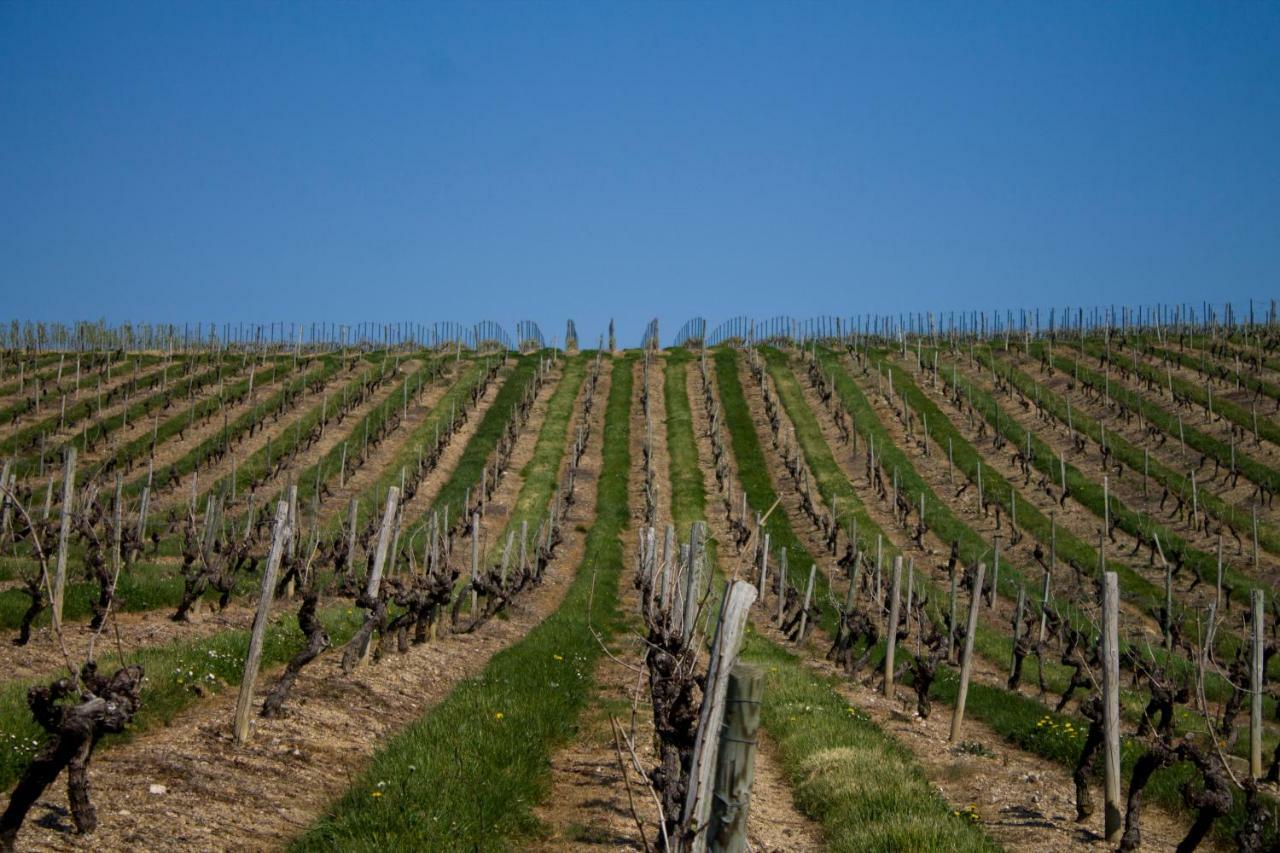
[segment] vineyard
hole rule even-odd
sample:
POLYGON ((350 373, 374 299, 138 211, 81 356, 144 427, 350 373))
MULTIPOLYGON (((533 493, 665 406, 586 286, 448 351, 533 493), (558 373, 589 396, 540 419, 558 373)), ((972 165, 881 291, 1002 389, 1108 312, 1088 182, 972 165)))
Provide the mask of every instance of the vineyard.
POLYGON ((625 348, 611 326, 597 341, 546 337, 536 324, 206 324, 138 326, 17 324, 0 331, 0 850, 86 849, 975 851, 980 850, 1280 850, 1280 507, 1280 325, 1273 302, 1266 312, 1178 306, 983 314, 691 320, 665 342, 654 320, 625 348))

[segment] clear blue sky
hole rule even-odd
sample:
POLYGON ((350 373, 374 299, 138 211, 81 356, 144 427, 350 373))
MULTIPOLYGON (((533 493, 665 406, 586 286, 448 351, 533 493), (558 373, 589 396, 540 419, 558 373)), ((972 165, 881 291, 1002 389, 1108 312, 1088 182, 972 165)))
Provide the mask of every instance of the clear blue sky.
POLYGON ((568 316, 591 339, 616 315, 623 343, 635 344, 648 317, 660 317, 665 338, 689 316, 771 315, 1272 297, 1280 270, 1280 3, 501 3, 61 3, 0 1, 0 317, 127 320, 460 320, 533 318, 558 337, 568 316))

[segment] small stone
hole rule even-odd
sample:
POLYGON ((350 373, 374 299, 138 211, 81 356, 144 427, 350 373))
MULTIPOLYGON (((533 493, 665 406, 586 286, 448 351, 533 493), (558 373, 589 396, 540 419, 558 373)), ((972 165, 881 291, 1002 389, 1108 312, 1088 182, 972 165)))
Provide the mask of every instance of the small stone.
POLYGON ((167 787, 162 784, 151 783, 149 787, 149 793, 153 795, 163 795, 167 793, 167 787))

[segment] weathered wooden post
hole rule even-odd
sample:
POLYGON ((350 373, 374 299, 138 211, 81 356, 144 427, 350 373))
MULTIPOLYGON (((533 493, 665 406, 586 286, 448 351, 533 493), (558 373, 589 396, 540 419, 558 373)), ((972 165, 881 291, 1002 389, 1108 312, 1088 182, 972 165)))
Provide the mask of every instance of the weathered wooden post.
POLYGON ((263 576, 258 606, 254 620, 234 717, 233 730, 236 744, 245 744, 249 734, 249 718, 256 680, 260 667, 263 644, 275 587, 276 577, 286 544, 292 533, 289 523, 289 508, 287 502, 282 500, 278 503, 271 549, 263 576))
POLYGON ((972 667, 972 658, 980 604, 982 583, 986 565, 980 562, 978 565, 971 597, 965 641, 961 662, 960 682, 950 730, 949 742, 954 743, 960 739, 968 688, 972 667))
POLYGON ((750 607, 757 597, 757 590, 747 581, 732 581, 725 593, 708 663, 706 685, 694 747, 682 823, 689 838, 689 849, 696 853, 706 850, 710 815, 715 793, 712 782, 716 764, 716 749, 724 716, 730 673, 737 660, 750 607))
POLYGON ((808 614, 808 610, 811 602, 816 572, 816 564, 811 564, 811 569, 806 587, 800 618, 799 627, 799 632, 797 636, 797 642, 803 642, 807 626, 808 614))
POLYGON ((1250 749, 1250 773, 1254 780, 1260 781, 1263 773, 1262 756, 1264 656, 1264 592, 1260 589, 1254 589, 1251 594, 1252 602, 1252 641, 1250 674, 1251 678, 1250 749))
POLYGON ((894 556, 890 594, 890 607, 884 667, 884 695, 888 698, 893 698, 894 678, 894 663, 896 648, 896 637, 899 619, 899 604, 902 568, 902 559, 901 555, 894 556))
POLYGON ((1020 585, 1018 595, 1013 622, 1013 646, 1015 650, 1011 664, 1010 675, 1012 676, 1016 666, 1016 648, 1021 638, 1022 625, 1022 621, 1025 605, 1025 588, 1020 585))
POLYGON ((954 660, 954 648, 957 612, 957 598, 958 566, 953 564, 950 569, 949 588, 949 627, 947 641, 947 662, 954 660))
POLYGON ((1123 825, 1120 807, 1121 800, 1120 695, 1118 616, 1119 591, 1117 573, 1108 570, 1104 575, 1102 610, 1102 652, 1103 676, 1102 680, 1104 752, 1104 789, 1105 797, 1104 834, 1109 843, 1117 841, 1123 825))
POLYGON ((470 572, 469 578, 471 590, 470 597, 470 613, 474 614, 478 603, 478 598, 474 583, 479 571, 480 543, 479 525, 480 513, 476 512, 472 516, 472 542, 470 572))
POLYGON ((1217 564, 1215 594, 1215 605, 1217 612, 1222 613, 1223 569, 1223 539, 1220 532, 1217 537, 1217 564))
POLYGON ((716 765, 716 784, 709 831, 711 835, 709 848, 718 853, 741 853, 747 849, 747 828, 751 789, 754 775, 754 764, 764 687, 764 674, 758 667, 738 662, 730 672, 726 701, 724 725, 721 730, 716 765))
POLYGON ((52 596, 52 621, 55 631, 61 631, 63 605, 65 592, 67 561, 74 506, 76 451, 74 444, 69 444, 66 451, 62 495, 61 520, 52 596))
MULTIPOLYGON (((384 567, 389 549, 399 503, 399 489, 395 486, 389 486, 387 492, 386 505, 380 529, 373 562, 368 574, 365 593, 367 598, 374 600, 378 597, 384 567)), ((357 652, 359 662, 365 661, 369 654, 372 637, 370 632, 357 652)))
POLYGON ((780 586, 778 599, 777 620, 780 627, 783 624, 788 576, 787 549, 784 547, 780 549, 779 560, 779 578, 780 586))

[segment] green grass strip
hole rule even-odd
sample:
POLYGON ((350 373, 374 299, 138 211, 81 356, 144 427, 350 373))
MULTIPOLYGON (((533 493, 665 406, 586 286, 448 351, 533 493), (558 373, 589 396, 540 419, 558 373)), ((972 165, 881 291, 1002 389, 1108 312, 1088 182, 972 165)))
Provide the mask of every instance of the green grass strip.
POLYGON ((432 507, 424 511, 420 520, 428 520, 434 510, 443 513, 447 507, 451 525, 464 509, 464 501, 468 492, 479 483, 490 457, 507 426, 514 409, 523 398, 537 371, 542 353, 517 356, 514 368, 502 385, 469 442, 451 476, 438 493, 432 507))
MULTIPOLYGON (((400 468, 416 464, 420 448, 434 442, 437 432, 447 428, 451 415, 456 411, 461 411, 476 386, 483 381, 486 370, 483 361, 469 361, 463 365, 461 375, 431 410, 422 423, 408 437, 390 462, 373 482, 357 498, 357 528, 363 527, 370 516, 381 512, 380 496, 385 495, 389 486, 400 484, 400 468)), ((337 457, 331 450, 326 468, 331 464, 335 471, 341 464, 341 448, 337 447, 337 457)), ((353 442, 363 434, 363 422, 354 426, 349 434, 348 440, 353 442)), ((330 522, 331 532, 347 522, 346 516, 341 513, 330 522)))
MULTIPOLYGON (((1179 437, 1178 417, 1124 387, 1112 384, 1112 396, 1175 439, 1179 437)), ((1246 508, 1233 506, 1209 489, 1198 490, 1198 503, 1216 517, 1227 522, 1244 535, 1250 534, 1252 527, 1251 512, 1246 508)), ((1230 466, 1230 445, 1184 424, 1182 431, 1188 445, 1225 466, 1230 466)), ((1152 458, 1149 463, 1151 476, 1171 491, 1189 499, 1192 491, 1190 478, 1152 458)), ((1141 470, 1143 452, 1112 430, 1107 436, 1107 443, 1118 457, 1135 470, 1141 470)), ((1253 482, 1272 483, 1271 469, 1245 457, 1237 447, 1236 463, 1241 472, 1253 482)), ((1280 554, 1280 531, 1261 518, 1258 524, 1259 546, 1274 554, 1280 554)), ((1055 367, 1070 375, 1078 368, 1082 379, 1101 384, 1104 378, 1055 352, 1053 362, 1055 367)), ((1071 420, 1073 426, 1085 432, 1096 442, 1102 437, 1097 420, 1073 408, 1071 420)), ((1001 359, 1002 373, 1021 389, 1035 388, 1034 380, 1001 359)), ((1044 387, 1042 401, 1057 416, 1066 421, 1066 402, 1044 387)), ((1047 349, 1040 348, 1041 357, 1047 357, 1047 349)), ((989 359, 996 355, 993 350, 987 354, 989 359)))
MULTIPOLYGON (((980 355, 983 366, 994 369, 1005 379, 1029 398, 1038 399, 1041 406, 1062 423, 1068 423, 1067 404, 1064 398, 1006 360, 995 361, 995 350, 985 350, 980 355)), ((1224 501, 1209 488, 1198 492, 1199 505, 1212 515, 1230 524, 1246 537, 1251 531, 1251 514, 1224 501)), ((1148 454, 1145 461, 1150 477, 1158 484, 1189 499, 1191 492, 1191 480, 1148 454)), ((1119 432, 1113 430, 1106 435, 1106 443, 1114 456, 1135 472, 1142 472, 1144 465, 1144 450, 1124 438, 1119 432)), ((1100 422, 1083 411, 1072 408, 1070 422, 1074 428, 1098 444, 1103 439, 1100 422)), ((1259 545, 1269 552, 1280 554, 1280 533, 1271 524, 1260 519, 1258 525, 1259 545)), ((1160 533, 1162 546, 1167 556, 1181 552, 1188 547, 1183 539, 1170 529, 1160 533)), ((944 375, 943 379, 949 382, 951 377, 944 375)))
MULTIPOLYGON (((1025 448, 1030 433, 1033 464, 1055 482, 1060 482, 1061 471, 1065 470, 1072 499, 1088 510, 1100 521, 1104 515, 1104 495, 1102 487, 1072 465, 1059 462, 1052 449, 1031 430, 1027 430, 1002 410, 994 396, 980 387, 956 374, 954 378, 941 371, 944 384, 957 383, 966 394, 977 411, 1016 447, 1025 448)), ((1216 556, 1194 548, 1186 541, 1152 519, 1132 510, 1114 493, 1105 499, 1109 505, 1111 517, 1116 519, 1120 528, 1131 534, 1139 534, 1149 540, 1153 533, 1159 536, 1166 558, 1181 553, 1189 567, 1212 586, 1216 577, 1216 556)), ((1250 599, 1250 589, 1257 581, 1240 574, 1224 561, 1223 575, 1234 599, 1246 605, 1250 599)), ((1229 630, 1219 633, 1220 647, 1225 658, 1232 656, 1240 641, 1229 630)), ((1190 617, 1185 617, 1187 630, 1194 630, 1190 617)), ((1088 419, 1073 414, 1076 424, 1088 419)), ((1276 661, 1276 672, 1280 672, 1280 661, 1276 661)), ((1114 452, 1120 453, 1119 440, 1114 452)))
MULTIPOLYGON (((1140 411, 1145 419, 1160 428, 1173 438, 1180 438, 1178 415, 1166 410, 1159 404, 1117 382, 1110 384, 1110 398, 1122 403, 1132 411, 1140 411)), ((1220 465, 1230 468, 1231 450, 1230 444, 1190 426, 1183 420, 1181 433, 1189 447, 1218 461, 1220 465)), ((1250 457, 1237 444, 1235 456, 1236 468, 1250 481, 1267 485, 1272 491, 1280 491, 1280 473, 1250 457)), ((1078 375, 1081 380, 1091 382, 1097 388, 1105 387, 1106 377, 1082 364, 1080 359, 1061 355, 1063 347, 1053 350, 1053 365, 1069 375, 1078 375)), ((1040 358, 1048 356, 1048 349, 1043 342, 1032 342, 1027 354, 1040 358)), ((1167 387, 1163 379, 1157 372, 1148 368, 1141 374, 1157 387, 1167 387)), ((1193 393, 1198 390, 1181 379, 1174 379, 1174 389, 1182 393, 1193 393)), ((1215 400, 1214 411, 1218 414, 1227 414, 1227 409, 1220 404, 1226 401, 1215 400)), ((1202 390, 1197 401, 1204 405, 1204 395, 1202 390)), ((1275 429, 1279 429, 1268 419, 1262 419, 1275 429)), ((1251 431, 1251 426, 1245 426, 1246 431, 1251 431)), ((1269 440, 1276 441, 1267 434, 1269 440)))
POLYGON ((1144 353, 1162 360, 1166 358, 1188 368, 1204 374, 1216 366, 1226 372, 1218 374, 1217 378, 1221 379, 1234 375, 1238 378, 1241 386, 1253 391, 1258 395, 1268 397, 1273 401, 1280 400, 1280 386, 1270 383, 1255 375, 1246 374, 1243 370, 1237 374, 1233 365, 1222 365, 1215 357, 1209 357, 1204 350, 1199 350, 1201 358, 1197 360, 1190 355, 1167 346, 1163 346, 1144 338, 1141 343, 1144 353))
POLYGON ((296 850, 379 851, 389 849, 450 850, 517 849, 517 839, 538 832, 539 826, 530 809, 547 793, 551 750, 573 737, 578 717, 591 695, 594 666, 602 652, 590 627, 611 633, 616 623, 619 573, 625 556, 621 535, 628 523, 629 423, 634 355, 616 364, 606 410, 603 463, 598 489, 596 522, 587 535, 585 555, 560 607, 518 643, 496 654, 481 674, 460 683, 448 697, 376 753, 369 768, 326 817, 293 845, 296 850))
MULTIPOLYGON (((793 654, 750 630, 741 659, 761 667, 767 677, 761 721, 778 746, 784 772, 791 783, 796 807, 821 824, 828 848, 835 851, 891 850, 912 851, 958 851, 998 849, 978 828, 956 817, 931 785, 909 751, 851 707, 838 694, 831 683, 815 675, 793 654)), ((694 521, 706 519, 706 496, 702 476, 689 476, 689 471, 700 472, 686 381, 688 354, 678 351, 668 356, 664 386, 673 519, 684 538, 694 521)))
MULTIPOLYGON (((142 707, 128 731, 121 735, 107 737, 98 748, 109 747, 168 723, 181 711, 199 701, 203 695, 240 684, 249 641, 249 630, 229 630, 199 640, 183 640, 126 654, 125 663, 144 665, 146 677, 141 694, 142 707)), ((46 680, 34 679, 6 683, 0 690, 0 791, 12 785, 45 739, 45 733, 34 721, 25 701, 27 688, 46 680)), ((284 663, 304 645, 294 614, 287 614, 267 627, 261 660, 264 668, 284 663)), ((320 614, 336 647, 347 641, 359 625, 360 618, 346 605, 322 610, 320 614)), ((109 628, 100 639, 98 659, 103 670, 119 666, 109 628)))
MULTIPOLYGON (((79 402, 70 402, 63 413, 60 401, 50 403, 47 410, 51 415, 14 432, 0 442, 0 455, 12 455, 29 448, 35 447, 33 455, 20 460, 16 468, 20 476, 26 476, 37 470, 39 465, 38 440, 41 434, 53 435, 61 429, 73 427, 93 417, 97 409, 97 395, 95 391, 84 389, 79 402)), ((131 394, 144 393, 160 383, 165 370, 161 367, 135 377, 131 376, 127 385, 132 389, 131 394)), ((83 433, 77 432, 65 441, 46 448, 46 453, 53 459, 58 459, 60 449, 68 443, 79 440, 83 433)), ((104 423, 114 421, 118 424, 122 415, 118 414, 112 418, 104 418, 104 423)), ((146 402, 150 395, 141 402, 129 405, 132 409, 146 402)), ((157 394, 154 406, 163 400, 163 394, 157 394)), ((123 402, 122 394, 118 399, 123 402)), ((103 435, 107 430, 103 426, 103 435)))
MULTIPOLYGON (((562 375, 548 402, 547 411, 531 458, 521 471, 522 484, 504 529, 494 538, 489 556, 491 563, 501 555, 508 531, 518 534, 522 523, 527 523, 531 536, 535 534, 558 483, 560 464, 565 455, 566 438, 574 412, 574 403, 585 379, 590 359, 585 352, 565 360, 562 375)), ((511 555, 514 562, 518 557, 518 550, 511 555)))
MULTIPOLYGON (((778 499, 754 420, 747 403, 738 370, 738 353, 729 347, 714 351, 713 359, 724 425, 729 434, 731 446, 738 465, 739 480, 752 508, 760 512, 768 510, 778 499)), ((780 504, 764 522, 764 530, 769 536, 770 550, 787 548, 789 580, 802 588, 807 582, 807 569, 817 561, 795 534, 785 510, 780 504)), ((829 589, 826 572, 820 571, 815 574, 814 601, 825 601, 829 589)), ((826 631, 834 631, 835 621, 831 608, 823 608, 817 622, 826 631)))

